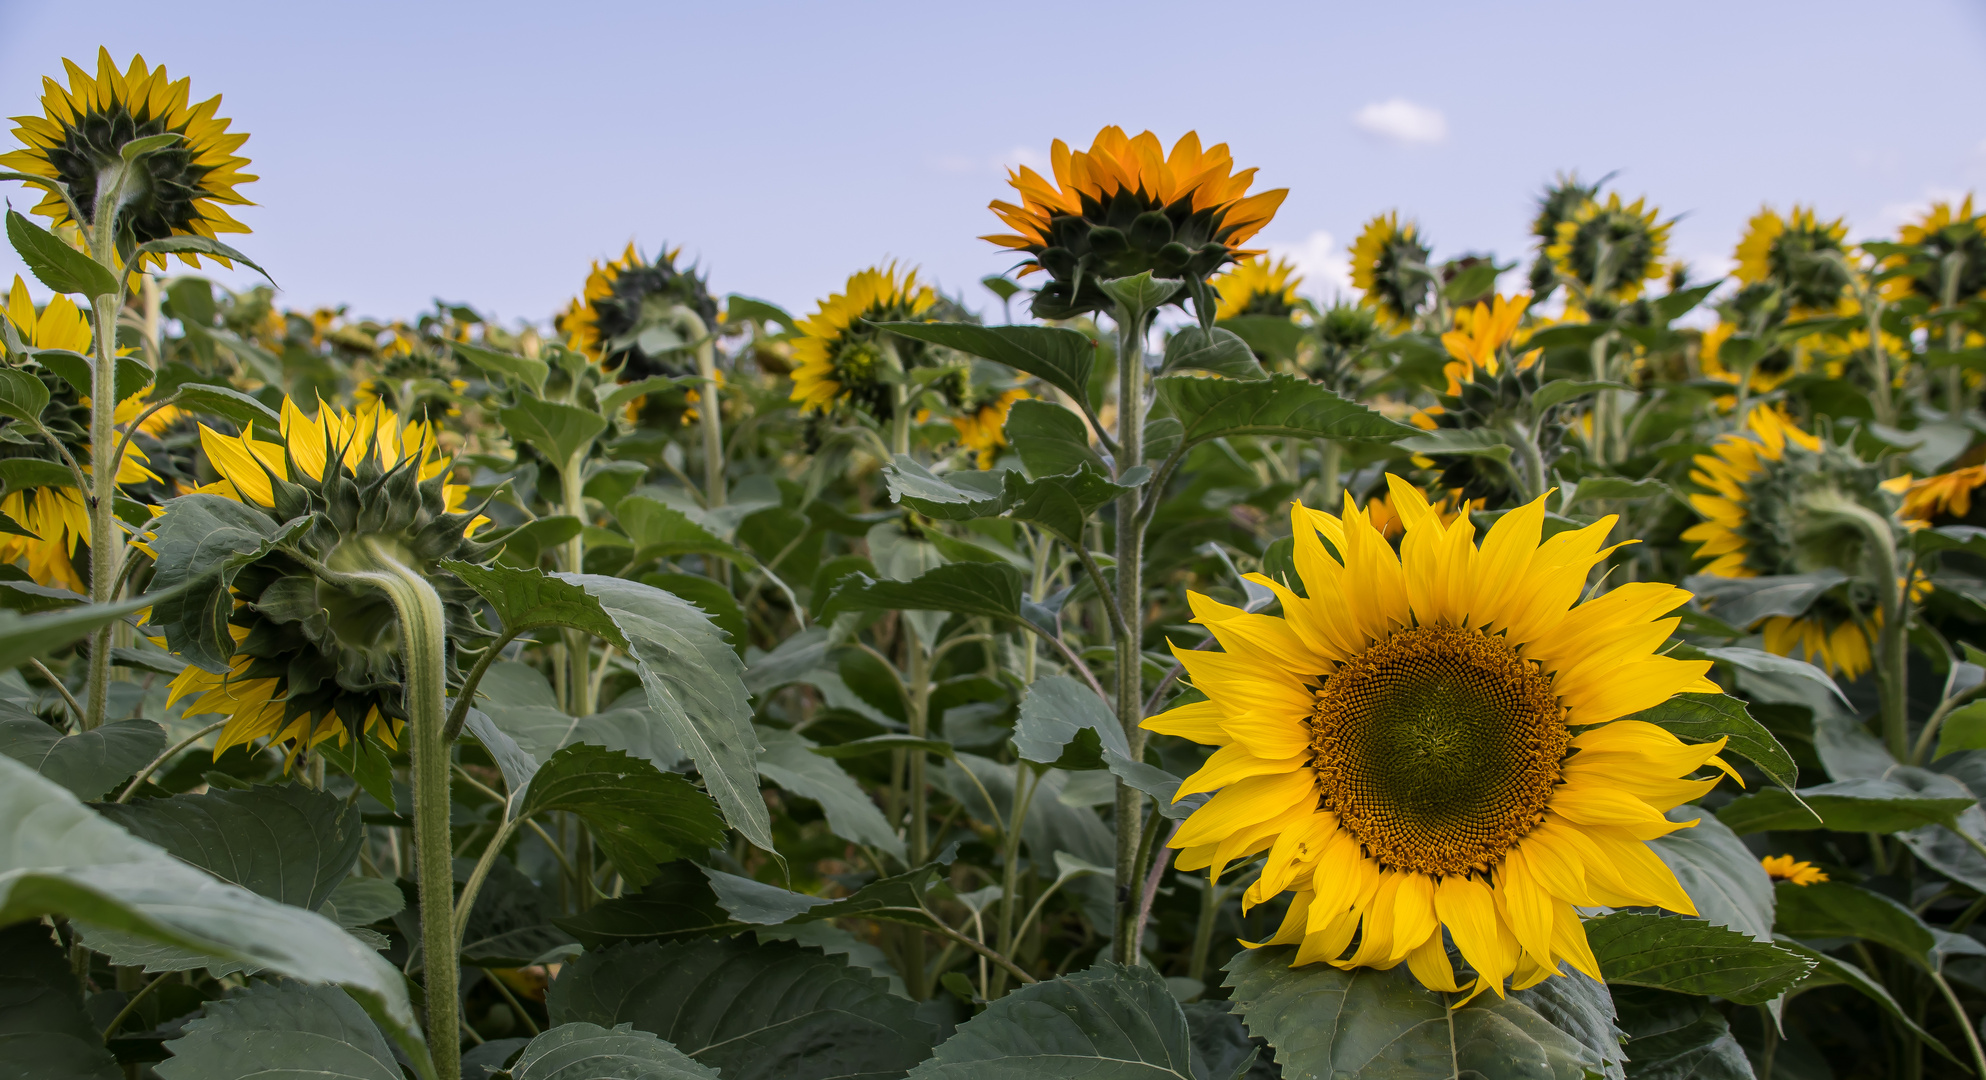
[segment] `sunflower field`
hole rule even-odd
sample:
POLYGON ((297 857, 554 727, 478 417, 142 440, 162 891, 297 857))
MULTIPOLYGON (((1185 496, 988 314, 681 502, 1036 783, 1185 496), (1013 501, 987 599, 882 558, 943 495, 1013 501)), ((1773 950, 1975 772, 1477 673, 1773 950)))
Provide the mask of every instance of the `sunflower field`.
POLYGON ((8 241, 35 278, 10 283, 0 332, 0 1079, 1131 1080, 1986 1077, 1986 410, 1986 212, 1942 203, 1895 236, 1862 238, 1818 208, 1767 204, 1734 241, 1732 277, 1700 280, 1668 251, 1671 220, 1650 200, 1564 174, 1543 189, 1523 257, 1443 253, 1404 209, 1374 215, 1351 248, 1352 292, 1326 297, 1250 244, 1283 203, 1226 144, 1108 127, 991 192, 986 280, 948 294, 905 261, 852 269, 844 287, 799 313, 718 288, 724 272, 636 242, 573 272, 569 307, 509 326, 457 304, 388 322, 288 308, 229 207, 247 202, 247 139, 183 78, 106 52, 47 81, 0 154, 8 241), (239 292, 201 275, 210 264, 262 275, 239 292))

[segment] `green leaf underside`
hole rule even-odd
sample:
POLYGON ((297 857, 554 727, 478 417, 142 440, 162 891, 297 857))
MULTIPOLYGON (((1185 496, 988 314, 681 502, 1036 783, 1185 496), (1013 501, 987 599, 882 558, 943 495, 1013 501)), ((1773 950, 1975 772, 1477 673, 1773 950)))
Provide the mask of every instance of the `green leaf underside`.
POLYGON ((293 783, 141 800, 99 808, 110 820, 186 862, 269 899, 312 910, 323 904, 355 864, 364 833, 356 807, 332 794, 293 783))
POLYGON ((714 802, 679 774, 661 772, 652 763, 616 750, 576 743, 558 750, 536 771, 519 812, 521 817, 562 810, 576 814, 586 821, 597 843, 625 879, 638 886, 647 880, 655 865, 724 844, 724 822, 714 802))
POLYGON ((719 1074, 658 1037, 623 1024, 610 1029, 583 1021, 558 1026, 534 1038, 521 1052, 510 1071, 511 1080, 719 1080, 719 1074))
POLYGON ((933 1058, 912 1071, 909 1080, 1023 1080, 1061 1078, 1092 1080, 1196 1080, 1188 1020, 1162 977, 1148 967, 1130 967, 1104 961, 1084 971, 1019 988, 996 1001, 941 1044, 933 1058))
POLYGON ((1018 326, 987 327, 961 323, 886 322, 874 324, 902 336, 946 346, 991 360, 1042 379, 1079 401, 1087 401, 1087 388, 1093 370, 1096 342, 1078 331, 1058 327, 1018 326))
POLYGON ((208 1003, 202 1017, 188 1024, 184 1034, 169 1044, 174 1056, 154 1067, 165 1080, 316 1080, 401 1080, 402 1074, 390 1047, 365 1012, 340 989, 286 981, 254 983, 224 1000, 208 1003))
POLYGON ((0 753, 19 761, 68 790, 78 798, 89 802, 108 794, 120 782, 127 779, 165 748, 166 733, 156 722, 140 719, 115 720, 95 729, 64 735, 40 720, 15 718, 0 720, 0 753))
POLYGON ((52 928, 35 920, 0 929, 0 955, 7 959, 0 973, 0 1063, 0 1076, 62 1080, 116 1080, 125 1075, 103 1043, 99 1030, 85 1009, 83 990, 73 974, 69 956, 56 939, 52 928))

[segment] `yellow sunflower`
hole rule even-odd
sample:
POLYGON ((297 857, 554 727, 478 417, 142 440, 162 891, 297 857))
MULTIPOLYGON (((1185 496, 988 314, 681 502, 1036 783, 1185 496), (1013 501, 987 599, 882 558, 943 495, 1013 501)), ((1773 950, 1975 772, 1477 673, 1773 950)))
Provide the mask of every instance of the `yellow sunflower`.
POLYGON ((1019 205, 996 199, 988 206, 1015 232, 981 237, 1003 248, 1028 254, 1021 275, 1045 269, 1053 280, 1036 292, 1032 308, 1038 317, 1065 319, 1114 305, 1099 282, 1148 271, 1159 277, 1204 279, 1235 259, 1260 254, 1240 247, 1273 218, 1288 189, 1248 194, 1256 169, 1237 170, 1226 143, 1203 148, 1197 132, 1187 132, 1167 152, 1156 135, 1148 130, 1132 138, 1117 126, 1102 127, 1087 151, 1073 151, 1059 138, 1051 146, 1052 183, 1027 166, 1009 172, 1009 182, 1022 196, 1019 205))
POLYGON ((859 325, 863 321, 907 320, 923 314, 937 304, 937 292, 919 281, 915 269, 899 273, 895 263, 859 271, 849 278, 844 290, 820 302, 814 314, 798 321, 799 336, 793 341, 794 387, 789 399, 800 404, 802 413, 828 413, 837 402, 856 402, 878 417, 891 415, 890 386, 881 376, 889 361, 876 332, 859 325))
POLYGON ((1432 277, 1426 263, 1432 249, 1422 241, 1416 222, 1400 223, 1397 212, 1388 212, 1368 220, 1350 249, 1352 285, 1362 292, 1361 305, 1373 309, 1383 327, 1394 333, 1405 331, 1431 292, 1432 277))
POLYGON ((990 470, 999 449, 1008 445, 1004 425, 1014 403, 1032 396, 1027 391, 1017 388, 1004 391, 995 398, 980 405, 969 414, 954 417, 951 422, 958 431, 960 444, 976 452, 977 467, 981 470, 990 470))
MULTIPOLYGON (((1521 338, 1519 323, 1531 299, 1526 293, 1510 299, 1495 294, 1491 303, 1480 302, 1472 307, 1455 311, 1455 329, 1442 334, 1442 343, 1454 361, 1445 366, 1449 396, 1459 395, 1461 381, 1473 380, 1476 370, 1495 377, 1500 369, 1499 351, 1521 338)), ((1528 370, 1537 363, 1543 352, 1534 348, 1515 360, 1517 370, 1528 370)))
POLYGON ((1786 881, 1798 886, 1805 886, 1830 880, 1827 874, 1805 861, 1796 861, 1790 854, 1764 857, 1760 863, 1771 879, 1778 881, 1786 881))
MULTIPOLYGON (((195 235, 213 239, 219 234, 249 232, 221 204, 251 205, 235 188, 257 177, 240 172, 250 161, 235 154, 249 136, 228 131, 230 121, 216 116, 220 96, 192 105, 189 79, 170 81, 163 66, 151 69, 139 55, 120 74, 106 49, 100 49, 96 77, 65 58, 69 88, 44 77, 43 115, 17 117, 13 134, 27 148, 0 155, 0 167, 63 182, 84 218, 95 218, 100 174, 121 161, 121 149, 137 139, 170 133, 183 137, 175 145, 143 155, 137 164, 142 181, 127 189, 127 201, 118 222, 120 244, 138 244, 175 235, 195 235)), ((50 191, 33 209, 59 226, 78 223, 62 196, 50 191)), ((149 254, 141 262, 163 270, 165 257, 149 254)), ((178 255, 187 265, 200 266, 197 254, 178 255)))
POLYGON ((1896 300, 1914 293, 1936 305, 1943 305, 1948 287, 1953 300, 1962 301, 1986 292, 1986 215, 1975 213, 1973 197, 1969 194, 1958 204, 1942 201, 1933 203, 1921 218, 1900 228, 1899 238, 1902 243, 1918 249, 1914 252, 1897 252, 1882 260, 1886 269, 1918 264, 1920 272, 1891 277, 1883 284, 1884 294, 1896 300), (1947 281, 1947 272, 1955 275, 1947 281))
POLYGON ((1971 512, 1973 493, 1986 483, 1986 464, 1979 464, 1932 476, 1913 482, 1905 494, 1900 516, 1915 521, 1931 522, 1942 517, 1965 519, 1971 512))
POLYGON ((1744 286, 1768 282, 1783 290, 1783 306, 1792 319, 1838 312, 1852 284, 1846 260, 1846 227, 1842 218, 1823 223, 1811 208, 1795 205, 1786 217, 1767 206, 1750 219, 1733 255, 1737 264, 1735 275, 1744 286))
POLYGON ((1591 296, 1604 296, 1623 303, 1637 299, 1646 281, 1658 279, 1665 274, 1663 260, 1672 223, 1658 221, 1659 209, 1645 206, 1645 198, 1624 204, 1618 193, 1610 193, 1604 202, 1589 198, 1566 219, 1556 224, 1556 237, 1545 253, 1560 276, 1578 283, 1591 296))
POLYGON ((692 271, 675 267, 680 248, 667 249, 651 264, 630 241, 621 258, 592 265, 583 290, 556 319, 556 328, 567 334, 570 346, 625 383, 657 375, 681 375, 695 368, 686 358, 671 364, 667 358, 718 327, 719 312, 705 282, 692 271))
POLYGON ((1267 315, 1273 317, 1296 318, 1297 287, 1303 280, 1294 265, 1282 259, 1271 262, 1264 256, 1255 256, 1236 263, 1211 281, 1220 298, 1216 314, 1217 320, 1246 315, 1267 315))
POLYGON ((1205 699, 1148 719, 1147 729, 1220 747, 1179 793, 1218 792, 1189 817, 1173 840, 1181 868, 1223 871, 1235 861, 1268 852, 1247 904, 1293 892, 1287 916, 1269 943, 1300 945, 1295 962, 1389 969, 1404 961, 1424 986, 1460 990, 1444 944, 1443 929, 1477 975, 1473 992, 1529 987, 1559 972, 1561 961, 1600 979, 1576 907, 1653 906, 1694 914, 1691 898, 1645 842, 1694 823, 1670 822, 1663 813, 1710 791, 1717 779, 1684 779, 1706 764, 1730 771, 1717 755, 1724 741, 1691 746, 1651 723, 1621 719, 1687 691, 1716 691, 1705 678, 1710 662, 1674 660, 1658 652, 1679 621, 1659 617, 1688 601, 1689 593, 1661 583, 1628 584, 1580 604, 1614 518, 1542 540, 1544 498, 1502 516, 1479 545, 1467 514, 1445 526, 1419 490, 1389 474, 1390 504, 1406 525, 1398 553, 1347 497, 1342 518, 1294 505, 1295 566, 1306 596, 1259 574, 1250 577, 1277 593, 1284 616, 1254 615, 1190 593, 1191 607, 1225 652, 1173 651, 1205 699))

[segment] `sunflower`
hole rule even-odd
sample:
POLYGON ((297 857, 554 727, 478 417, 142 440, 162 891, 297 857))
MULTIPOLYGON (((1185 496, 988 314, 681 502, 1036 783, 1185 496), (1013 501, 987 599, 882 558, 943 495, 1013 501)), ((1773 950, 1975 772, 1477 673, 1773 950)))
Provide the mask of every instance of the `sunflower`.
POLYGON ((955 417, 951 421, 959 433, 959 442, 968 449, 976 452, 977 467, 981 470, 990 469, 999 449, 1008 445, 1004 425, 1014 403, 1032 397, 1027 391, 1017 388, 1005 390, 978 405, 967 414, 955 417))
POLYGON ((1887 268, 1917 265, 1921 271, 1891 278, 1886 289, 1895 299, 1913 292, 1936 305, 1943 305, 1948 285, 1954 300, 1963 300, 1986 292, 1986 215, 1975 214, 1971 194, 1956 206, 1944 201, 1934 203, 1918 221, 1904 225, 1900 231, 1901 243, 1917 248, 1916 252, 1897 252, 1883 261, 1887 268))
POLYGON ((1637 299, 1645 282, 1663 277, 1667 240, 1672 223, 1658 221, 1658 209, 1646 206, 1643 198, 1624 204, 1617 193, 1610 193, 1604 203, 1590 197, 1556 226, 1555 237, 1545 252, 1560 277, 1577 283, 1589 298, 1603 296, 1622 303, 1637 299))
MULTIPOLYGON (((195 491, 193 498, 216 496, 256 507, 286 530, 309 518, 290 548, 279 547, 246 566, 234 577, 229 653, 216 657, 191 638, 191 631, 164 602, 154 610, 170 647, 195 661, 172 682, 169 702, 191 697, 186 713, 223 713, 230 717, 214 752, 263 740, 298 752, 333 738, 341 745, 371 730, 390 746, 403 713, 396 616, 384 594, 334 587, 314 575, 310 562, 340 567, 344 544, 360 536, 382 538, 435 584, 450 624, 448 661, 452 678, 456 641, 477 635, 475 594, 437 564, 452 557, 481 561, 493 552, 470 537, 486 520, 463 508, 468 488, 445 482, 452 463, 440 455, 435 428, 376 407, 346 413, 323 405, 314 419, 285 398, 278 441, 267 441, 251 426, 237 437, 200 427, 202 449, 221 478, 195 491)), ((178 526, 175 499, 152 527, 159 538, 178 526)), ((166 549, 158 543, 161 573, 171 572, 166 549)))
POLYGON ((1537 252, 1529 272, 1529 281, 1533 294, 1540 299, 1547 297, 1558 285, 1557 275, 1548 251, 1556 241, 1558 226, 1599 194, 1599 184, 1583 184, 1576 174, 1561 174, 1539 197, 1531 229, 1532 236, 1538 241, 1537 252))
POLYGON ((1971 514, 1973 493, 1986 483, 1986 463, 1954 470, 1915 481, 1905 493, 1900 514, 1905 519, 1933 523, 1946 519, 1963 520, 1971 514))
MULTIPOLYGON (((1449 395, 1461 394, 1460 381, 1473 380, 1477 371, 1496 377, 1501 368, 1500 351, 1520 338, 1519 323, 1531 300, 1530 296, 1521 294, 1511 299, 1496 294, 1490 303, 1479 302, 1472 307, 1455 311, 1455 329, 1442 334, 1442 343, 1454 361, 1445 366, 1449 395)), ((1542 355, 1542 349, 1533 349, 1515 360, 1517 370, 1527 370, 1534 366, 1542 355)))
POLYGON ((1217 320, 1246 315, 1262 315, 1278 318, 1296 318, 1297 287, 1303 280, 1293 264, 1281 259, 1271 263, 1266 257, 1254 256, 1236 263, 1213 280, 1212 284, 1220 298, 1216 314, 1217 320))
POLYGON ((861 270, 848 279, 844 292, 832 294, 818 305, 815 314, 798 321, 799 335, 793 344, 794 388, 789 399, 800 403, 802 413, 827 413, 838 403, 854 403, 881 420, 893 415, 892 380, 901 374, 888 369, 903 366, 900 350, 912 348, 906 340, 883 338, 882 333, 861 323, 914 319, 930 310, 939 300, 934 290, 919 282, 915 269, 899 273, 895 263, 861 270))
POLYGON ((1822 223, 1812 209, 1795 205, 1785 218, 1767 206, 1751 218, 1733 256, 1737 264, 1735 275, 1743 285, 1770 283, 1783 291, 1780 307, 1794 318, 1835 313, 1852 284, 1845 258, 1846 227, 1842 219, 1822 223))
POLYGON ((1022 275, 1045 269, 1052 280, 1036 292, 1031 308, 1038 318, 1063 319, 1114 307, 1099 282, 1149 271, 1159 277, 1204 279, 1228 263, 1260 253, 1239 247, 1271 220, 1287 194, 1287 188, 1248 194, 1256 169, 1236 170, 1226 143, 1203 149, 1195 131, 1182 136, 1168 153, 1150 130, 1130 138, 1119 126, 1101 128, 1088 151, 1073 151, 1059 138, 1051 146, 1052 184, 1026 165, 1009 173, 1009 183, 1021 194, 1021 205, 995 199, 989 206, 1015 233, 981 237, 1003 248, 1028 253, 1022 275))
MULTIPOLYGON (((33 210, 59 225, 93 225, 102 175, 111 167, 122 167, 122 149, 135 140, 170 133, 182 136, 174 145, 142 155, 134 165, 140 175, 126 187, 125 206, 118 211, 117 236, 120 253, 147 242, 181 234, 215 238, 217 234, 248 232, 221 204, 251 205, 235 188, 257 177, 240 172, 249 160, 234 154, 249 136, 227 131, 230 121, 216 116, 221 97, 190 104, 190 79, 169 80, 164 67, 151 68, 137 55, 120 74, 106 49, 100 49, 96 77, 65 58, 69 88, 44 77, 43 115, 17 117, 13 134, 27 148, 0 155, 0 166, 63 183, 85 221, 77 222, 62 195, 50 191, 33 210)), ((147 254, 141 262, 164 270, 164 256, 147 254)), ((196 254, 179 254, 186 265, 200 266, 196 254)))
POLYGON ((581 297, 574 299, 556 321, 557 328, 568 335, 571 346, 622 382, 631 382, 658 375, 682 376, 695 372, 684 352, 699 338, 717 332, 718 308, 703 278, 674 264, 680 249, 667 249, 651 263, 630 243, 620 259, 592 265, 581 297))
POLYGON ((1558 972, 1562 960, 1599 979, 1576 907, 1655 906, 1693 915, 1691 898, 1645 842, 1695 823, 1670 822, 1663 812, 1705 794, 1717 781, 1682 779, 1707 764, 1731 771, 1717 756, 1723 741, 1690 746, 1650 723, 1620 719, 1687 691, 1712 691, 1708 661, 1682 661, 1657 652, 1679 621, 1658 617, 1688 601, 1689 593, 1661 583, 1629 584, 1581 604, 1589 570, 1614 549, 1603 546, 1614 518, 1541 541, 1544 498, 1502 516, 1479 545, 1467 514, 1445 526, 1417 488, 1389 475, 1390 503, 1406 524, 1399 555, 1347 497, 1342 518, 1293 505, 1297 584, 1249 575, 1278 594, 1284 616, 1253 615, 1191 593, 1192 610, 1226 651, 1173 650, 1206 699, 1146 720, 1147 729, 1220 747, 1178 792, 1218 792, 1188 818, 1172 841, 1182 868, 1222 872, 1237 860, 1268 852, 1247 904, 1295 894, 1272 944, 1299 944, 1295 962, 1385 969, 1405 961, 1424 986, 1460 990, 1444 944, 1444 930, 1476 974, 1473 992, 1532 986, 1558 972))
POLYGON ((1785 881, 1801 887, 1829 880, 1829 876, 1808 862, 1794 860, 1791 855, 1767 856, 1761 860, 1762 867, 1774 881, 1785 881))
POLYGON ((1421 240, 1416 222, 1399 223, 1397 212, 1389 212, 1370 219, 1350 249, 1352 285, 1363 293, 1361 304, 1374 310, 1381 324, 1390 332, 1402 332, 1409 328, 1413 318, 1432 292, 1433 278, 1426 264, 1432 249, 1421 240))

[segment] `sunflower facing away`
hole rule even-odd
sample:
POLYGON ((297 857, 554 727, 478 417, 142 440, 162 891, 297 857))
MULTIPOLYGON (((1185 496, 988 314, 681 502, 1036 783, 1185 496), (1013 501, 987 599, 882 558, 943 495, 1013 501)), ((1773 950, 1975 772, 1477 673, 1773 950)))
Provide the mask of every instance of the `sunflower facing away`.
POLYGON ((1361 304, 1375 311, 1382 325, 1391 332, 1405 332, 1431 293, 1433 279, 1427 264, 1432 249, 1422 241, 1416 222, 1400 223, 1396 211, 1369 219, 1350 249, 1352 285, 1362 292, 1361 304))
POLYGON ((1015 232, 981 237, 1001 247, 1028 254, 1022 275, 1045 269, 1053 280, 1036 292, 1032 312, 1043 319, 1060 319, 1111 308, 1115 302, 1100 288, 1101 281, 1150 271, 1155 277, 1204 279, 1235 259, 1260 254, 1240 247, 1272 219, 1287 193, 1287 188, 1248 194, 1256 169, 1236 170, 1226 143, 1203 149, 1197 132, 1186 133, 1168 152, 1150 130, 1130 138, 1119 126, 1101 128, 1088 151, 1073 151, 1059 138, 1051 146, 1052 183, 1027 166, 1009 172, 1009 183, 1022 195, 1019 205, 996 199, 988 205, 1015 232))
POLYGON ((1579 604, 1614 518, 1542 540, 1543 498, 1502 516, 1478 546, 1467 514, 1445 525, 1417 488, 1389 475, 1390 504, 1406 524, 1399 555, 1347 497, 1342 518, 1294 505, 1295 567, 1305 594, 1256 574, 1281 599, 1284 617, 1254 615, 1190 593, 1193 611, 1226 651, 1173 650, 1205 699, 1148 719, 1146 728, 1220 747, 1179 793, 1218 792, 1190 816, 1172 842, 1182 869, 1224 870, 1238 860, 1269 853, 1246 903, 1295 894, 1273 944, 1299 944, 1294 962, 1386 969, 1405 961, 1424 986, 1448 992, 1462 989, 1444 944, 1444 930, 1475 974, 1473 993, 1536 985, 1568 963, 1596 979, 1601 976, 1575 907, 1652 906, 1694 915, 1692 900, 1646 842, 1686 826, 1663 813, 1706 793, 1717 779, 1685 779, 1706 764, 1730 772, 1717 755, 1724 741, 1687 746, 1660 727, 1624 718, 1686 691, 1717 691, 1704 676, 1711 664, 1659 655, 1678 620, 1660 618, 1691 595, 1658 582, 1628 584, 1579 604))
POLYGON ((719 310, 702 277, 674 265, 679 249, 668 249, 650 264, 631 242, 620 259, 592 265, 583 293, 557 319, 557 329, 569 335, 570 345, 625 383, 657 375, 684 375, 694 372, 695 365, 684 351, 701 335, 716 332, 719 310))
POLYGON ((800 403, 802 413, 827 413, 839 402, 855 403, 880 420, 891 416, 893 410, 892 385, 884 370, 892 364, 890 351, 910 348, 905 340, 882 341, 883 332, 861 325, 863 321, 877 322, 915 319, 938 303, 936 291, 918 281, 916 270, 899 272, 895 264, 861 270, 849 278, 844 292, 832 294, 819 304, 814 314, 798 321, 799 337, 793 342, 794 388, 789 399, 800 403))
POLYGON ((958 431, 961 445, 975 452, 977 466, 981 471, 990 469, 1000 448, 1009 445, 1003 428, 1014 403, 1032 396, 1025 390, 1014 388, 996 392, 951 421, 958 431))
POLYGON ((1216 314, 1217 320, 1247 315, 1260 315, 1278 318, 1292 318, 1296 315, 1297 287, 1303 279, 1287 260, 1278 259, 1271 263, 1265 256, 1255 256, 1236 263, 1213 280, 1212 284, 1220 298, 1216 314))
POLYGON ((1916 263, 1923 267, 1922 272, 1895 277, 1886 283, 1885 292, 1895 299, 1913 292, 1936 305, 1942 304, 1948 286, 1953 300, 1961 301, 1986 292, 1986 215, 1975 214, 1972 195, 1967 195, 1961 203, 1935 202, 1921 218, 1900 228, 1900 242, 1920 249, 1915 253, 1896 253, 1883 261, 1890 268, 1916 263), (1945 279, 1948 271, 1956 274, 1952 280, 1945 279))
MULTIPOLYGON (((173 235, 215 236, 249 231, 223 208, 222 204, 251 205, 235 188, 257 178, 239 171, 250 162, 235 153, 249 136, 228 131, 230 121, 216 116, 220 96, 192 105, 189 79, 169 80, 164 67, 149 68, 141 56, 134 56, 127 70, 119 73, 106 49, 100 49, 96 77, 66 59, 69 88, 44 77, 43 115, 17 117, 13 134, 27 148, 0 155, 0 167, 63 182, 86 220, 96 218, 100 174, 121 160, 121 148, 136 139, 173 132, 183 137, 176 145, 144 155, 138 165, 142 181, 129 191, 118 224, 120 250, 173 235)), ((69 207, 59 195, 50 191, 33 209, 59 226, 74 221, 69 207)), ((150 254, 142 261, 163 271, 165 258, 150 254)), ((198 267, 197 255, 180 254, 183 262, 198 267)))
POLYGON ((1751 219, 1735 250, 1736 276, 1745 286, 1769 281, 1785 292, 1782 305, 1793 318, 1835 313, 1852 283, 1844 260, 1846 227, 1842 219, 1822 223, 1813 210, 1796 204, 1785 218, 1767 206, 1751 219))
POLYGON ((1556 236, 1545 252, 1560 276, 1578 283, 1589 298, 1603 296, 1621 303, 1637 299, 1645 282, 1662 276, 1666 269, 1663 263, 1671 223, 1658 222, 1658 209, 1645 206, 1644 198, 1624 204, 1617 193, 1610 193, 1604 202, 1591 198, 1556 226, 1556 236))

